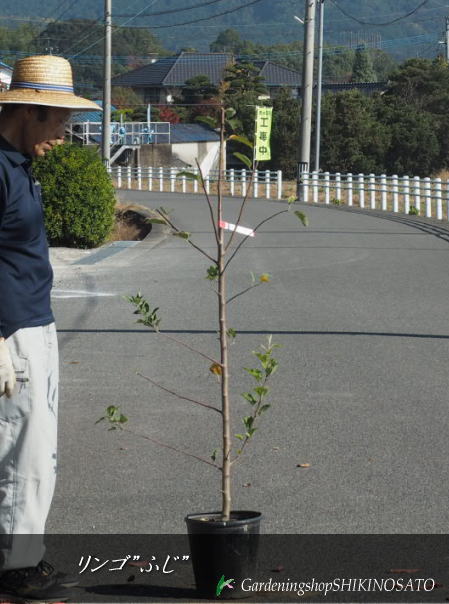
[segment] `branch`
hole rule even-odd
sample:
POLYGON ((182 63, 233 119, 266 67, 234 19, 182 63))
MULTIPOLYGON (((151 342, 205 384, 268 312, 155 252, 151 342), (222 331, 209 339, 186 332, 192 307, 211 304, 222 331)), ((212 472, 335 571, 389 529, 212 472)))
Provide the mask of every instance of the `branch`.
MULTIPOLYGON (((255 170, 253 170, 251 174, 249 185, 245 196, 242 202, 239 214, 237 220, 235 224, 239 225, 243 212, 244 207, 249 197, 249 193, 254 180, 255 170)), ((234 231, 236 230, 232 231, 231 235, 225 247, 225 251, 227 251, 228 250, 235 235, 236 231, 234 231)))
POLYGON ((257 283, 250 286, 244 290, 228 299, 226 302, 227 305, 229 303, 238 297, 244 294, 254 288, 260 285, 261 285, 261 283, 257 283))
POLYGON ((186 397, 182 395, 163 386, 154 380, 138 372, 137 371, 137 375, 148 381, 159 388, 166 392, 171 394, 182 400, 185 400, 201 406, 219 412, 217 413, 222 414, 221 410, 215 407, 197 400, 186 397))
POLYGON ((186 456, 190 457, 207 464, 221 471, 221 467, 214 463, 207 460, 203 458, 166 444, 159 441, 146 435, 141 434, 127 428, 123 428, 123 430, 141 438, 148 440, 162 447, 167 448, 176 452, 181 453, 186 456))
POLYGON ((214 363, 220 364, 218 361, 195 348, 184 342, 159 330, 155 330, 155 334, 156 333, 163 336, 168 339, 177 343, 196 353, 206 359, 214 363))
POLYGON ((213 209, 211 201, 205 185, 205 183, 203 175, 202 170, 198 161, 198 159, 195 159, 199 173, 201 181, 201 185, 205 195, 209 207, 211 218, 211 220, 213 227, 217 244, 219 240, 219 238, 217 228, 215 223, 213 209))
MULTIPOLYGON (((209 260, 216 264, 217 264, 217 261, 208 254, 202 249, 191 241, 189 237, 187 240, 190 245, 196 249, 201 253, 206 256, 209 260)), ((176 227, 168 218, 167 216, 158 209, 156 211, 169 225, 174 230, 178 233, 182 231, 176 227)))
MULTIPOLYGON (((233 253, 227 261, 223 270, 223 272, 224 272, 229 264, 236 254, 240 248, 246 241, 250 236, 251 235, 246 235, 242 240, 236 248, 233 253)), ((289 212, 289 210, 283 210, 276 213, 265 219, 256 226, 253 230, 253 232, 255 232, 265 223, 279 215, 283 213, 289 212)))

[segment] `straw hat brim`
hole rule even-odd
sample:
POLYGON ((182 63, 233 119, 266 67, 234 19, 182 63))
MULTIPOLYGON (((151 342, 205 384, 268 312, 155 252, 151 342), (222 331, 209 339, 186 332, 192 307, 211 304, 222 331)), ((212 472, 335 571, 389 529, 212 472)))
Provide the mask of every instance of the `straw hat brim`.
POLYGON ((102 110, 100 106, 92 101, 75 95, 70 93, 62 92, 56 92, 27 88, 25 89, 11 89, 4 92, 0 92, 0 105, 9 104, 25 104, 45 106, 71 109, 79 111, 102 110))

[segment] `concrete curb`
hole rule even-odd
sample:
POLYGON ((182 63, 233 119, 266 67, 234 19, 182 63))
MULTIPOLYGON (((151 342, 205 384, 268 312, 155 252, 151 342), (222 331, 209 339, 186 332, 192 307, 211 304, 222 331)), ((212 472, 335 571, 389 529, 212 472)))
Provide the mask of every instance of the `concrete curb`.
MULTIPOLYGON (((139 241, 118 241, 104 244, 100 247, 89 250, 77 248, 60 248, 56 247, 50 248, 50 255, 52 264, 66 267, 71 266, 76 267, 93 265, 98 264, 107 259, 130 248, 134 248, 144 244, 146 249, 151 249, 161 244, 170 233, 170 228, 162 224, 151 224, 151 229, 145 238, 139 241)), ((142 209, 133 208, 133 211, 145 217, 149 217, 150 213, 146 212, 142 209)))

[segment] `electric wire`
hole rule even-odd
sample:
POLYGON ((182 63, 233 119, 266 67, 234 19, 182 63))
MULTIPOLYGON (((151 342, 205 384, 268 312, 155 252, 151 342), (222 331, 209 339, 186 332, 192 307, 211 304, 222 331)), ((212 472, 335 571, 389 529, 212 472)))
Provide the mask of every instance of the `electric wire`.
POLYGON ((336 0, 331 0, 334 6, 343 14, 348 18, 362 25, 375 26, 388 26, 400 21, 416 13, 416 12, 427 4, 428 4, 429 0, 424 0, 414 9, 408 13, 390 21, 382 23, 376 23, 363 21, 345 11, 338 3, 336 0))
MULTIPOLYGON (((155 5, 158 0, 152 0, 145 8, 140 11, 139 11, 132 17, 125 22, 122 26, 123 27, 130 22, 136 18, 141 15, 141 13, 148 9, 150 7, 155 5)), ((75 54, 71 58, 73 59, 84 53, 87 49, 88 50, 103 40, 104 40, 105 36, 102 36, 102 37, 98 39, 88 46, 75 54)), ((112 30, 111 34, 112 36, 114 32, 112 30)))
MULTIPOLYGON (((207 17, 190 21, 168 25, 135 26, 135 29, 156 29, 176 27, 181 26, 188 25, 192 23, 197 23, 207 21, 225 15, 238 11, 253 5, 264 0, 253 0, 241 6, 207 17)), ((120 29, 123 25, 119 26, 113 26, 120 29)))
MULTIPOLYGON (((60 21, 61 17, 69 11, 78 1, 79 0, 72 0, 72 1, 54 20, 47 24, 41 32, 34 37, 30 43, 30 45, 33 45, 37 40, 43 36, 50 26, 60 21)), ((64 2, 60 3, 59 7, 60 6, 66 1, 64 0, 64 2)))
MULTIPOLYGON (((151 16, 158 16, 176 13, 182 12, 195 9, 214 4, 225 0, 208 0, 208 1, 200 3, 186 7, 180 7, 180 8, 150 13, 143 13, 140 15, 144 17, 151 16)), ((128 14, 117 14, 114 16, 122 18, 132 16, 128 14)))

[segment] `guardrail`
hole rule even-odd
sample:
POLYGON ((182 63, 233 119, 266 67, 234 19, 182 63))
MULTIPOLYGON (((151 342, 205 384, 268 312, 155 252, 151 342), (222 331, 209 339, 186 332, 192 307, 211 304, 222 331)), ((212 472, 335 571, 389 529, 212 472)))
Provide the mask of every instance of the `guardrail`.
POLYGON ((312 172, 302 174, 302 181, 299 188, 299 196, 301 201, 328 204, 354 206, 376 210, 391 211, 395 213, 414 214, 441 220, 449 220, 449 180, 414 177, 393 175, 394 176, 368 174, 336 174, 312 172))
MULTIPOLYGON (((116 166, 109 169, 116 188, 121 188, 164 192, 199 193, 202 189, 199 181, 180 174, 185 171, 199 175, 197 168, 187 168, 186 170, 174 167, 146 167, 116 166)), ((248 193, 256 198, 260 197, 282 199, 282 171, 260 171, 238 170, 231 169, 222 172, 224 188, 224 194, 231 196, 244 196, 248 193)), ((207 193, 216 193, 219 176, 219 170, 211 170, 204 178, 204 183, 207 193)))

